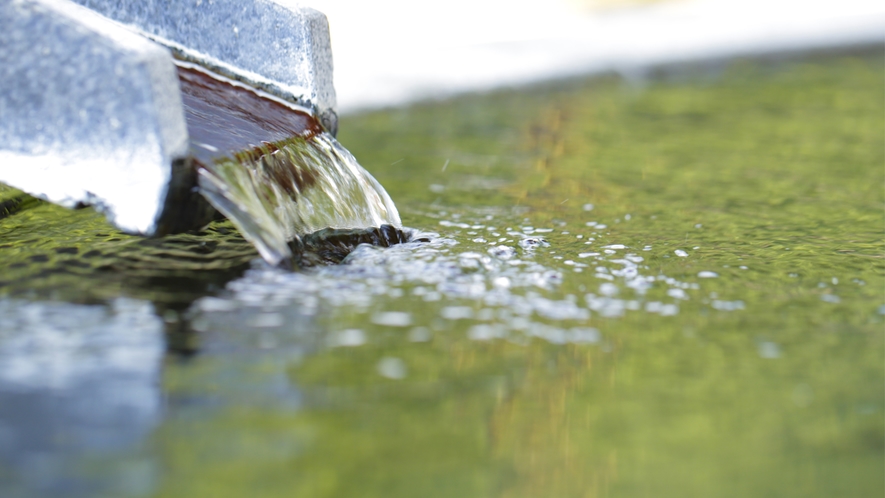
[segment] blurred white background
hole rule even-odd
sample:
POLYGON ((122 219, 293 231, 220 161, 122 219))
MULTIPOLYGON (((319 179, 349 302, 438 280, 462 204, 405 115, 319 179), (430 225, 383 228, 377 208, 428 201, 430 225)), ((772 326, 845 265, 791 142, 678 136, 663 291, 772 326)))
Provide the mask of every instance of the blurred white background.
POLYGON ((880 0, 803 1, 799 0, 545 0, 449 0, 445 2, 425 2, 410 0, 307 0, 300 2, 326 13, 330 22, 339 108, 342 113, 405 103, 409 101, 614 69, 629 73, 652 64, 807 48, 839 46, 885 41, 885 3, 880 0))

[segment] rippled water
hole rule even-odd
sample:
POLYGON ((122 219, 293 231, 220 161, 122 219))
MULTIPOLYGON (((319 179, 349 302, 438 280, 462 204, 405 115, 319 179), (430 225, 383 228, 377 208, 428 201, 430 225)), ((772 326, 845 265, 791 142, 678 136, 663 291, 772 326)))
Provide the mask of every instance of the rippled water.
POLYGON ((306 238, 304 267, 294 272, 271 266, 225 221, 198 233, 147 241, 115 232, 90 210, 67 211, 1 190, 0 254, 0 490, 7 496, 241 496, 882 496, 885 407, 885 269, 882 257, 883 71, 880 53, 774 62, 737 62, 725 68, 662 75, 641 87, 600 79, 523 92, 503 92, 348 118, 339 137, 395 198, 412 241, 383 248, 360 244, 337 265, 319 240, 306 238))

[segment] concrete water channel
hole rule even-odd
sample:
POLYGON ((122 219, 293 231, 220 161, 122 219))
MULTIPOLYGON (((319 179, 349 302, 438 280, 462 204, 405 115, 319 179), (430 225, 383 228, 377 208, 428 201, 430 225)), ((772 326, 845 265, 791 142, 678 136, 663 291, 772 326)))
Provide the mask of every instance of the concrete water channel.
POLYGON ((883 175, 885 120, 882 46, 865 49, 730 61, 654 71, 640 84, 605 75, 343 117, 338 138, 385 187, 419 241, 383 248, 361 245, 340 264, 317 264, 290 271, 267 266, 228 222, 216 222, 202 231, 152 240, 122 234, 91 209, 68 210, 0 188, 0 496, 498 496, 502 497, 687 496, 882 496, 883 490, 883 373, 885 305, 883 263, 883 175))

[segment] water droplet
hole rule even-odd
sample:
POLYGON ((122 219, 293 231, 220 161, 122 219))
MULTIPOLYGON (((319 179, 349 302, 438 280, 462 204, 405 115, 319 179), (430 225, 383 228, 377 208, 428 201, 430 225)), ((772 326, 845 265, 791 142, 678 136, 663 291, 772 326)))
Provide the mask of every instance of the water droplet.
POLYGON ((698 277, 701 278, 715 278, 719 276, 718 273, 710 271, 702 271, 698 273, 698 277))
POLYGON ((686 251, 679 249, 678 249, 674 251, 675 254, 680 257, 688 257, 688 253, 686 251))

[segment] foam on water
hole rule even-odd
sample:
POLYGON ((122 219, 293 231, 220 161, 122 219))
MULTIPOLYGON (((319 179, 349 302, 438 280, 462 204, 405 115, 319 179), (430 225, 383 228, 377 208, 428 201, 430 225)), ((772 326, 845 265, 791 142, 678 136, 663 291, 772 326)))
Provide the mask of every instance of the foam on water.
MULTIPOLYGON (((471 220, 441 213, 439 223, 445 234, 405 230, 411 242, 385 247, 360 244, 339 265, 311 267, 294 273, 260 263, 242 278, 230 283, 223 298, 206 298, 196 302, 190 313, 221 326, 229 314, 244 315, 294 311, 313 320, 332 321, 325 343, 331 346, 358 346, 371 341, 372 334, 392 327, 407 332, 408 340, 421 342, 450 329, 462 330, 471 339, 480 341, 505 340, 520 343, 535 337, 554 344, 601 342, 599 323, 635 312, 667 317, 679 314, 681 304, 698 300, 718 311, 744 311, 743 301, 706 300, 698 293, 703 275, 686 282, 655 272, 632 247, 607 241, 599 244, 599 252, 578 252, 574 246, 561 247, 534 234, 552 232, 550 228, 521 227, 522 232, 498 226, 489 218, 471 220), (476 230, 507 232, 506 242, 483 243, 472 238, 476 230), (341 312, 352 316, 351 322, 339 320, 341 312), (224 313, 219 313, 218 299, 225 300, 224 313), (579 281, 582 292, 572 290, 579 281)), ((290 326, 281 323, 277 331, 285 335, 290 326)))

